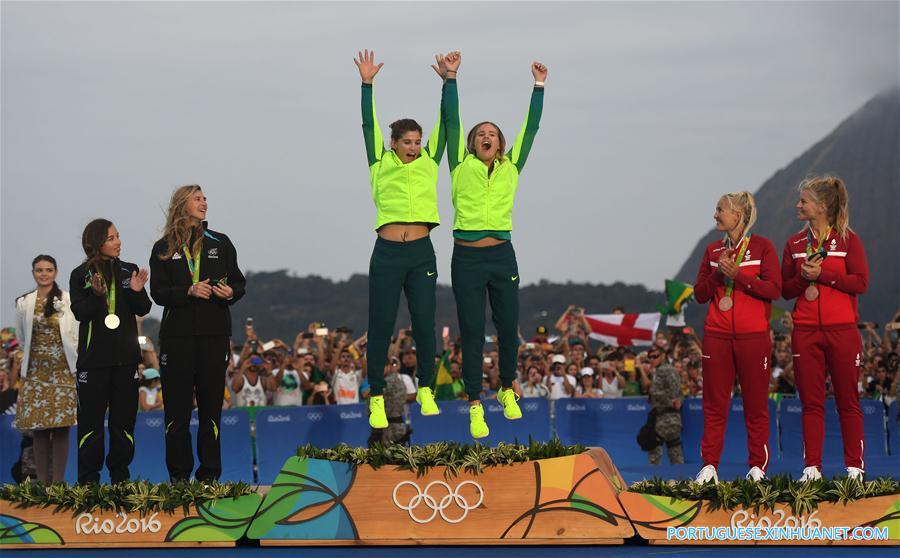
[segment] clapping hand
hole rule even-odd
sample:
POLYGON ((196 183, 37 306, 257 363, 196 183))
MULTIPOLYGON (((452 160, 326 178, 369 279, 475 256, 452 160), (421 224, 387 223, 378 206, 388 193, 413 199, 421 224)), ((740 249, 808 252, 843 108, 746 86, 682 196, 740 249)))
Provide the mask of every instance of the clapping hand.
POLYGON ((446 66, 446 70, 455 74, 458 70, 461 64, 461 55, 460 51, 451 51, 444 57, 444 61, 446 66))
POLYGON ((104 280, 101 274, 96 273, 91 276, 91 285, 93 292, 97 295, 105 295, 107 291, 107 288, 104 280))
POLYGON ((442 79, 446 78, 447 69, 446 60, 445 56, 441 54, 435 54, 435 62, 437 63, 430 65, 435 71, 442 79))
POLYGON ((145 268, 141 268, 140 272, 136 271, 133 271, 130 283, 130 287, 133 291, 138 292, 142 291, 149 277, 149 271, 145 268))
POLYGON ((734 279, 737 274, 739 269, 733 258, 733 251, 729 250, 725 250, 720 256, 718 263, 718 271, 730 279, 734 279))

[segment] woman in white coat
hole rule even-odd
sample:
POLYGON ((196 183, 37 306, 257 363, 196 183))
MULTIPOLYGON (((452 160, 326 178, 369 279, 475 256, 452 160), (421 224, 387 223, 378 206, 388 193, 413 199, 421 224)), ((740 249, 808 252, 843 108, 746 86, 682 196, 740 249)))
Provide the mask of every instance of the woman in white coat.
POLYGON ((35 290, 16 299, 17 332, 23 347, 23 360, 20 370, 22 380, 17 405, 16 425, 18 430, 33 430, 35 460, 38 480, 45 483, 64 481, 68 449, 69 427, 76 425, 77 399, 75 377, 78 336, 78 324, 71 310, 69 293, 62 291, 56 283, 57 271, 56 259, 47 255, 39 255, 32 262, 32 273, 37 286, 35 290))

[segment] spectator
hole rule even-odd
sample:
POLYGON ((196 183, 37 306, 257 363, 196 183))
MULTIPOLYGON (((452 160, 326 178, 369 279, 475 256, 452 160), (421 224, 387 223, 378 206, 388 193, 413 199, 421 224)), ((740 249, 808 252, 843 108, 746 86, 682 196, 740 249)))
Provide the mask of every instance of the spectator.
POLYGON ((443 401, 461 399, 466 399, 464 383, 462 379, 460 362, 457 360, 449 360, 449 371, 453 380, 452 383, 438 386, 436 392, 436 400, 443 401))
POLYGON ((332 391, 327 382, 323 380, 314 385, 311 393, 306 402, 307 405, 326 405, 331 404, 332 395, 332 391))
POLYGON ((404 421, 404 415, 407 398, 406 385, 400 377, 399 369, 400 361, 395 357, 390 357, 388 363, 384 369, 385 386, 383 392, 385 407, 385 411, 388 421, 388 428, 380 429, 373 428, 368 443, 370 447, 377 443, 384 445, 395 444, 408 444, 411 432, 404 421))
POLYGON ((681 395, 680 376, 673 367, 664 364, 665 360, 664 352, 655 347, 648 355, 655 370, 651 387, 649 400, 651 408, 651 413, 656 413, 655 429, 660 445, 650 451, 648 456, 650 464, 660 464, 662 457, 662 446, 665 444, 670 464, 684 464, 684 459, 681 439, 682 425, 680 411, 682 399, 681 395))
MULTIPOLYGON (((497 399, 500 388, 501 388, 499 370, 498 368, 491 366, 486 373, 485 383, 485 387, 482 394, 482 398, 487 399, 497 399)), ((485 366, 488 366, 487 360, 491 357, 487 357, 485 360, 485 366)))
POLYGON ((363 377, 363 371, 359 369, 355 368, 351 353, 345 349, 339 353, 339 357, 332 381, 332 388, 335 395, 335 400, 337 404, 352 404, 360 402, 360 387, 363 377))
POLYGON ((280 361, 278 369, 273 371, 276 387, 273 403, 276 406, 301 406, 303 403, 303 392, 310 389, 309 382, 309 377, 299 371, 298 367, 302 369, 304 360, 300 357, 293 358, 289 355, 285 354, 280 361))
POLYGON ((595 386, 595 378, 592 369, 587 366, 580 371, 580 381, 577 390, 576 397, 581 398, 600 398, 604 397, 604 392, 595 386))
POLYGON ((275 387, 274 380, 269 374, 268 365, 260 356, 253 355, 241 365, 239 372, 232 380, 232 388, 235 394, 235 402, 237 407, 256 406, 265 406, 267 402, 267 391, 274 391, 275 387))
POLYGON ((542 382, 543 377, 540 370, 537 366, 531 365, 526 370, 527 379, 522 390, 522 397, 529 398, 549 398, 549 390, 542 382))
POLYGON ((574 397, 576 384, 575 377, 566 373, 564 368, 566 359, 563 355, 554 355, 551 362, 551 375, 546 378, 546 384, 549 390, 551 400, 555 400, 567 397, 574 397))
POLYGON ((157 369, 148 368, 143 370, 141 374, 142 378, 140 383, 139 392, 139 409, 142 411, 152 411, 161 410, 163 406, 160 375, 157 369))
POLYGON ((601 367, 600 389, 606 398, 617 398, 622 397, 624 390, 625 380, 621 374, 616 368, 615 362, 606 361, 601 367))

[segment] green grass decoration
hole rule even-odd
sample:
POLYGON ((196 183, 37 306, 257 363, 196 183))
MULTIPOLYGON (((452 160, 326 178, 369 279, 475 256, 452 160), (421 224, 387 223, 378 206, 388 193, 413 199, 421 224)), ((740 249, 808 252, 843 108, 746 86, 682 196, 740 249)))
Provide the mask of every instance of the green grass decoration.
POLYGON ((486 468, 543 459, 575 455, 585 452, 587 448, 581 445, 565 445, 557 438, 545 443, 529 439, 529 445, 499 443, 495 448, 476 443, 472 445, 449 442, 439 442, 420 446, 382 445, 378 444, 371 448, 357 447, 341 444, 329 449, 318 448, 308 444, 297 449, 297 457, 347 462, 356 465, 369 465, 376 469, 385 466, 395 466, 403 470, 413 471, 420 477, 435 467, 446 467, 445 476, 457 476, 463 471, 472 474, 479 474, 486 468))
POLYGON ((54 513, 70 511, 75 515, 87 512, 105 511, 137 513, 142 516, 157 512, 171 513, 181 508, 187 515, 192 506, 223 499, 232 499, 255 493, 254 487, 242 482, 214 483, 201 483, 196 480, 154 484, 147 481, 131 481, 112 485, 108 484, 69 485, 64 483, 44 484, 27 479, 20 484, 6 484, 0 487, 0 499, 8 501, 20 508, 39 507, 55 507, 54 513))
POLYGON ((742 479, 726 482, 697 484, 690 479, 676 480, 667 480, 657 477, 632 484, 628 491, 686 500, 699 500, 707 502, 708 511, 724 510, 730 511, 740 507, 752 509, 758 514, 760 509, 771 511, 775 509, 776 504, 787 504, 795 515, 806 515, 816 510, 819 504, 825 502, 845 505, 859 499, 900 494, 900 483, 892 477, 883 477, 864 482, 843 477, 837 477, 830 480, 823 479, 804 483, 793 480, 789 475, 776 475, 764 481, 758 482, 742 479))

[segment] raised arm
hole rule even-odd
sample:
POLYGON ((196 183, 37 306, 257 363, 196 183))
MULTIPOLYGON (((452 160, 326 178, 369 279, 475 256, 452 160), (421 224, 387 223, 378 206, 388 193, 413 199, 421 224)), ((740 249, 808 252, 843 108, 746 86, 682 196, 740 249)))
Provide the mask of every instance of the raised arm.
POLYGON ((456 79, 457 71, 461 63, 461 54, 455 51, 450 53, 444 58, 447 69, 442 93, 441 108, 442 119, 446 135, 449 168, 452 173, 466 155, 465 140, 462 135, 462 127, 459 112, 459 104, 458 91, 456 79))
POLYGON ((542 114, 544 91, 544 82, 548 73, 547 67, 538 62, 533 62, 531 68, 535 81, 528 111, 522 127, 510 151, 507 155, 521 174, 537 132, 542 114))
MULTIPOLYGON (((439 165, 446 146, 446 133, 443 124, 443 117, 441 113, 441 107, 439 104, 439 112, 437 121, 429 137, 428 143, 425 147, 424 151, 439 165)), ((442 80, 446 79, 447 69, 445 57, 439 54, 435 56, 436 64, 431 66, 442 80)))
POLYGON ((354 59, 362 80, 361 95, 362 126, 369 167, 380 161, 384 151, 383 135, 377 120, 377 116, 374 103, 373 82, 375 76, 383 65, 383 63, 375 64, 373 52, 366 50, 359 53, 359 57, 354 59))

